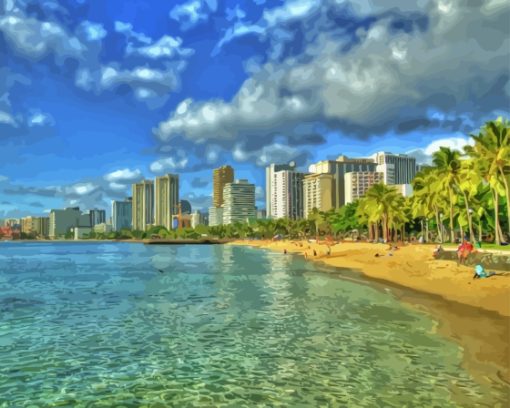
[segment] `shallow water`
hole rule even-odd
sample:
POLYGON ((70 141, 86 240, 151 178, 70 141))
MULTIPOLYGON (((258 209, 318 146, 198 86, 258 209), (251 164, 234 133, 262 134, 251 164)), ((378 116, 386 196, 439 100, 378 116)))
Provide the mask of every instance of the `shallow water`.
POLYGON ((339 279, 320 272, 320 267, 291 256, 243 247, 221 246, 150 246, 122 243, 57 243, 53 244, 1 243, 0 251, 0 407, 57 406, 81 407, 140 406, 318 407, 323 406, 370 407, 411 407, 506 406, 505 389, 496 383, 489 389, 479 384, 462 367, 462 353, 459 346, 437 334, 434 321, 429 317, 402 304, 391 294, 361 283, 339 279))

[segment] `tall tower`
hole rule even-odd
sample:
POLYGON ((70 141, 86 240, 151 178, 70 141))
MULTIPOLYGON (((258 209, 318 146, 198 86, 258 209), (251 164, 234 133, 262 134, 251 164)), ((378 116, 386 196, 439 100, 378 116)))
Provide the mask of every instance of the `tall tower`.
POLYGON ((275 183, 275 173, 281 171, 287 170, 288 171, 294 171, 296 167, 294 162, 287 164, 270 164, 266 169, 266 218, 274 218, 273 208, 277 199, 277 193, 275 183))
POLYGON ((145 231, 149 225, 154 224, 154 184, 152 180, 144 180, 140 182, 132 185, 132 226, 133 230, 140 230, 145 231))
POLYGON ((170 230, 172 227, 172 219, 174 215, 177 215, 179 202, 179 176, 175 174, 168 174, 157 178, 156 177, 155 186, 155 225, 163 226, 170 230))
POLYGON ((219 168, 213 169, 213 207, 218 208, 222 206, 224 202, 223 191, 225 184, 234 182, 234 171, 232 167, 228 165, 226 165, 219 168))

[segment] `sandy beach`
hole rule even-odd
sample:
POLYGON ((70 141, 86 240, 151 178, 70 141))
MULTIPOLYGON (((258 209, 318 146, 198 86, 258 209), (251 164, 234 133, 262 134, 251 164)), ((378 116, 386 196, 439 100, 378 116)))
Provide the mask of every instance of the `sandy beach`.
POLYGON ((349 242, 344 242, 331 246, 331 252, 328 256, 328 246, 324 243, 311 243, 307 241, 286 240, 278 241, 244 241, 240 240, 233 243, 235 245, 246 245, 282 252, 286 249, 288 253, 306 254, 309 260, 322 262, 330 266, 355 270, 369 277, 410 288, 422 292, 440 296, 448 300, 494 312, 506 317, 510 317, 510 273, 503 273, 484 279, 473 279, 473 267, 458 265, 455 261, 439 260, 434 259, 432 255, 434 245, 408 245, 389 252, 387 244, 380 244, 349 242))

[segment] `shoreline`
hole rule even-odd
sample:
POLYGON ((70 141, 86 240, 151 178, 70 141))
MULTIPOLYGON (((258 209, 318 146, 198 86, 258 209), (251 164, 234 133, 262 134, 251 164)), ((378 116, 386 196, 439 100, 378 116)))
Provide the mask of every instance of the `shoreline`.
MULTIPOLYGON (((353 259, 348 263, 343 258, 340 266, 334 255, 338 252, 338 245, 354 246, 343 250, 351 251, 356 250, 360 243, 344 243, 332 246, 331 257, 308 257, 308 260, 315 262, 324 267, 322 272, 344 279, 354 280, 362 284, 372 284, 380 290, 389 289, 393 295, 405 305, 427 314, 438 322, 434 330, 458 344, 463 354, 463 364, 478 381, 487 385, 496 380, 506 387, 510 387, 510 345, 508 341, 510 334, 510 317, 504 313, 509 309, 502 308, 501 312, 485 307, 476 302, 469 303, 429 290, 420 289, 419 284, 411 286, 373 272, 373 268, 377 268, 381 265, 372 261, 368 265, 356 264, 353 259)), ((237 240, 230 245, 247 246, 281 252, 285 245, 289 254, 303 256, 304 250, 295 247, 291 252, 289 247, 292 241, 281 241, 275 242, 267 241, 259 242, 241 241, 237 240)), ((361 243, 364 254, 368 251, 365 246, 374 245, 380 251, 387 245, 361 243)), ((455 262, 432 259, 432 267, 437 263, 457 266, 455 262)), ((507 283, 501 289, 510 297, 510 274, 507 277, 507 283)), ((462 272, 469 272, 467 279, 472 279, 471 268, 460 266, 462 272)), ((311 250, 320 248, 324 252, 325 245, 310 244, 311 250)), ((427 268, 427 263, 423 261, 423 256, 419 256, 418 261, 427 268)), ((406 258, 404 266, 413 265, 412 260, 406 258)), ((431 255, 433 246, 424 245, 431 255)), ((411 248, 420 247, 414 244, 411 248)), ((510 303, 510 298, 505 301, 510 303)))
POLYGON ((320 263, 338 270, 349 269, 366 277, 384 284, 396 285, 404 288, 408 288, 425 294, 438 296, 446 300, 477 308, 494 313, 506 318, 510 317, 510 273, 504 273, 485 279, 473 279, 473 267, 459 265, 454 261, 434 259, 432 255, 434 245, 407 245, 395 251, 387 251, 388 244, 378 244, 351 242, 345 242, 331 246, 331 254, 327 256, 327 245, 323 243, 311 243, 303 240, 277 241, 252 241, 236 240, 230 245, 249 246, 281 252, 285 250, 289 253, 303 255, 307 253, 307 260, 320 263), (312 255, 315 249, 317 256, 312 255))

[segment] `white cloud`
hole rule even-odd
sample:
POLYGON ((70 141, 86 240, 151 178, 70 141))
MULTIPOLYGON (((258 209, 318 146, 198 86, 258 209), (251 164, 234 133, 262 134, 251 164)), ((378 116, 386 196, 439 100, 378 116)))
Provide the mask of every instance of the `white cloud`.
POLYGON ((142 178, 142 174, 140 170, 136 169, 132 170, 128 168, 120 169, 107 174, 104 176, 105 180, 112 182, 127 182, 136 181, 142 178))
POLYGON ((109 186, 112 190, 119 191, 125 191, 129 186, 125 184, 115 183, 117 182, 111 182, 110 184, 109 182, 109 186))
POLYGON ((4 111, 0 111, 0 124, 4 124, 12 126, 17 127, 17 123, 13 116, 9 113, 4 111))
POLYGON ((207 21, 210 13, 215 12, 217 8, 217 4, 216 0, 191 0, 184 3, 176 5, 170 12, 170 17, 179 22, 182 30, 187 30, 197 25, 202 22, 207 21))
POLYGON ((152 44, 152 39, 144 34, 143 33, 139 33, 133 30, 132 24, 119 21, 115 21, 114 26, 115 31, 124 34, 128 39, 134 39, 139 42, 145 44, 152 44))
MULTIPOLYGON (((428 16, 428 28, 407 33, 394 31, 390 9, 381 10, 381 17, 369 27, 356 31, 360 42, 346 51, 342 49, 346 43, 337 38, 338 31, 323 31, 327 14, 325 10, 319 19, 308 21, 310 34, 302 54, 266 64, 245 81, 231 101, 217 99, 201 102, 185 99, 155 131, 163 143, 181 137, 198 144, 214 143, 226 147, 235 142, 247 151, 258 151, 261 146, 273 144, 279 135, 286 136, 291 146, 321 143, 319 125, 363 138, 392 131, 404 133, 420 128, 461 129, 498 109, 507 110, 509 100, 503 88, 508 79, 508 49, 510 45, 505 18, 510 16, 510 4, 496 12, 481 12, 480 6, 466 0, 451 0, 451 12, 439 12, 436 1, 423 2, 419 8, 415 2, 408 6, 428 16), (442 119, 429 114, 430 109, 444 114, 442 119)), ((267 19, 275 24, 288 17, 298 19, 315 10, 309 2, 292 2, 298 5, 288 16, 274 11, 267 19)), ((245 159, 238 148, 235 152, 237 159, 245 159)), ((396 5, 397 0, 387 4, 396 5)))
POLYGON ((159 173, 170 170, 176 170, 185 168, 188 163, 188 159, 185 157, 177 158, 171 157, 160 159, 151 163, 150 168, 151 172, 155 173, 159 173))
POLYGON ((107 32, 103 25, 89 21, 84 21, 80 24, 79 29, 83 34, 88 41, 100 41, 107 36, 107 32))
POLYGON ((55 123, 53 117, 47 113, 39 112, 34 112, 29 116, 27 120, 27 124, 29 127, 44 126, 53 126, 55 123))
POLYGON ((93 192, 99 188, 100 187, 90 182, 85 182, 87 183, 78 183, 65 188, 67 194, 75 194, 79 196, 81 196, 89 194, 93 192))
POLYGON ((69 33, 61 26, 55 22, 41 21, 31 17, 28 17, 18 9, 14 9, 9 13, 0 17, 0 29, 8 43, 15 52, 30 59, 37 60, 42 58, 53 52, 57 58, 57 62, 61 62, 70 57, 81 59, 86 51, 86 47, 74 36, 69 33))
POLYGON ((432 155, 442 147, 447 147, 453 150, 463 152, 465 146, 474 144, 474 140, 471 138, 464 137, 460 135, 454 137, 450 137, 438 139, 432 142, 424 148, 418 148, 407 152, 407 154, 412 156, 416 158, 418 164, 432 164, 432 155))
POLYGON ((0 176, 0 183, 3 182, 7 181, 9 178, 7 176, 1 175, 0 176))
POLYGON ((141 47, 133 47, 132 45, 128 45, 126 52, 127 55, 136 55, 146 57, 151 59, 168 58, 172 58, 177 56, 186 57, 193 56, 194 50, 187 48, 182 48, 182 39, 179 37, 173 37, 165 35, 159 39, 159 40, 152 44, 141 47))

